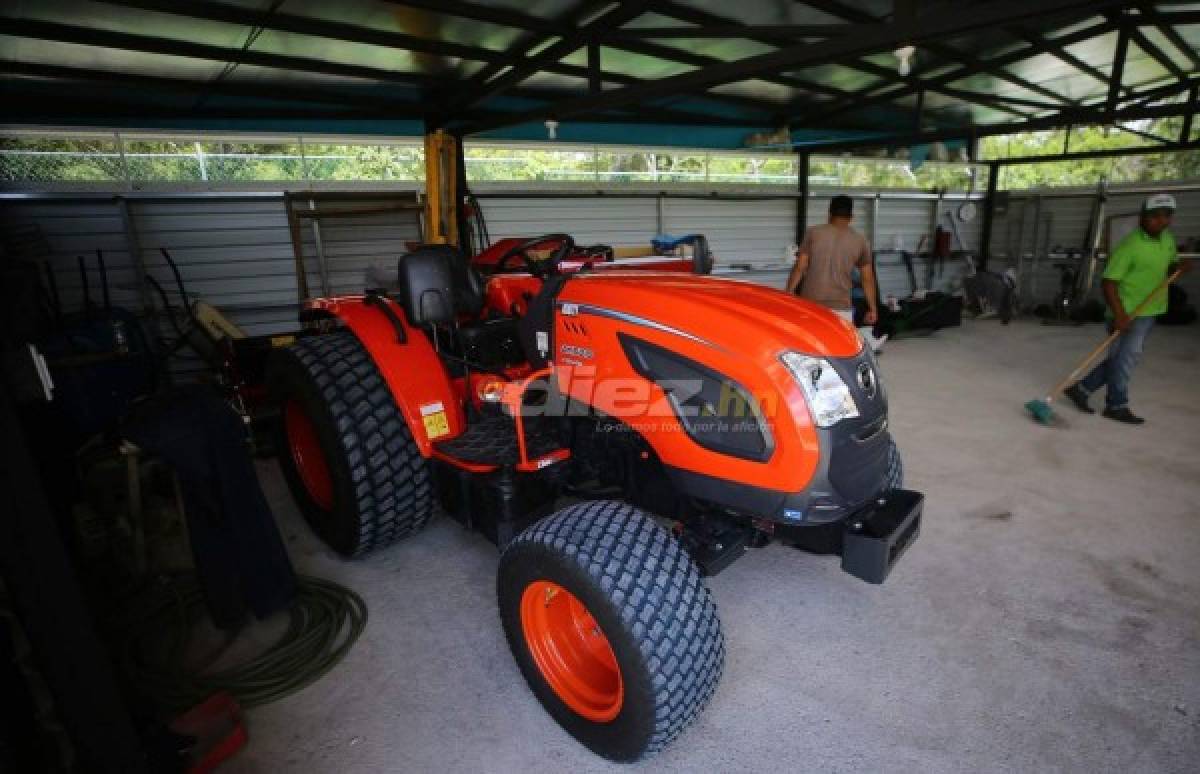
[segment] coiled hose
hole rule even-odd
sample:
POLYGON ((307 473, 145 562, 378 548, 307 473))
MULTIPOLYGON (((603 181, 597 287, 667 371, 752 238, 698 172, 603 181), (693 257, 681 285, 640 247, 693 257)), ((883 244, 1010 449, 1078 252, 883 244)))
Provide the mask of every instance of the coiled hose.
POLYGON ((285 631, 273 644, 245 662, 215 670, 210 669, 236 643, 244 630, 232 632, 221 646, 200 663, 188 663, 185 659, 196 635, 197 625, 207 617, 200 589, 194 575, 173 575, 157 579, 113 622, 121 666, 133 687, 161 706, 176 710, 193 706, 217 691, 224 690, 235 696, 241 706, 250 707, 276 701, 316 681, 340 662, 365 628, 367 617, 366 605, 356 593, 330 581, 297 575, 297 595, 286 612, 290 619, 285 631))

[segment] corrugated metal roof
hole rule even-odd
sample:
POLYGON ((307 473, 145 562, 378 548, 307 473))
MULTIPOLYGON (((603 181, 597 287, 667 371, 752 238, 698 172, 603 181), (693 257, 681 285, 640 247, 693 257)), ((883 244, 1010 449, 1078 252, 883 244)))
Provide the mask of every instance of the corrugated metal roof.
POLYGON ((1200 3, 996 0, 962 3, 877 0, 739 0, 736 5, 716 0, 339 0, 61 0, 54 2, 8 2, 0 13, 0 77, 9 121, 21 123, 190 128, 271 129, 408 133, 423 123, 502 137, 545 136, 540 122, 551 117, 564 124, 560 136, 579 141, 631 140, 674 145, 681 126, 710 127, 689 144, 738 145, 752 132, 786 127, 831 143, 867 134, 899 138, 916 130, 951 132, 1063 117, 1063 123, 1139 115, 1149 107, 1138 103, 1151 90, 1173 86, 1175 98, 1200 82, 1200 3), (910 42, 917 47, 910 77, 899 74, 893 49, 910 42), (1118 91, 1111 84, 1114 68, 1122 72, 1118 91), (911 19, 893 10, 914 7, 911 19))

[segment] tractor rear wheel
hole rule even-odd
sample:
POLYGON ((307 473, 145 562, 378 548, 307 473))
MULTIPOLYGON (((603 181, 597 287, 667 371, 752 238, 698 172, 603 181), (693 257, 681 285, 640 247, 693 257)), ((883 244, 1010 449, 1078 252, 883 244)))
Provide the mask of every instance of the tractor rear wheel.
POLYGON ((569 506, 529 527, 506 547, 499 566, 498 593, 500 612, 508 642, 523 675, 544 707, 564 728, 597 754, 616 761, 632 761, 655 755, 696 718, 713 694, 723 669, 724 645, 715 605, 695 565, 675 538, 639 509, 619 501, 593 501, 569 506))
POLYGON ((420 529, 432 515, 432 489, 428 464, 419 452, 408 427, 376 365, 356 337, 348 331, 302 338, 290 347, 273 353, 268 378, 271 389, 282 410, 277 448, 283 473, 307 521, 326 544, 347 557, 358 556, 398 541, 420 529))

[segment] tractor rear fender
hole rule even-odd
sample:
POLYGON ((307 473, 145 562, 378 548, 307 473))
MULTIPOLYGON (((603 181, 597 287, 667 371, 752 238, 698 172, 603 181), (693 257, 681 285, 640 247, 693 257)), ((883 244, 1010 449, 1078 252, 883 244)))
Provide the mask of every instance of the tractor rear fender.
POLYGON ((465 430, 465 418, 447 372, 424 332, 409 324, 401 307, 384 296, 341 296, 310 301, 305 310, 307 314, 327 314, 339 320, 361 342, 380 371, 409 427, 420 453, 427 458, 431 455, 433 442, 455 437, 465 430))

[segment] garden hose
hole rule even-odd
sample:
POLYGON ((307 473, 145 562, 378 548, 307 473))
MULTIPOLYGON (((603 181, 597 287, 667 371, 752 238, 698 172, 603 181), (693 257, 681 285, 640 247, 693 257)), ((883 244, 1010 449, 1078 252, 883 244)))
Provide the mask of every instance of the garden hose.
POLYGON ((132 686, 160 705, 176 710, 192 707, 218 691, 229 691, 244 708, 274 702, 316 681, 341 661, 364 629, 368 615, 364 601, 357 594, 337 584, 314 577, 296 576, 296 595, 286 612, 290 619, 285 631, 273 644, 242 663, 215 670, 211 668, 236 643, 245 630, 232 631, 224 643, 199 664, 184 661, 198 624, 208 616, 199 584, 193 575, 173 575, 156 579, 146 591, 136 597, 120 620, 113 621, 121 666, 132 686))

